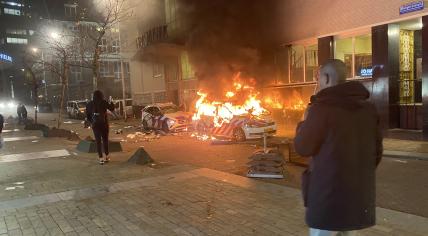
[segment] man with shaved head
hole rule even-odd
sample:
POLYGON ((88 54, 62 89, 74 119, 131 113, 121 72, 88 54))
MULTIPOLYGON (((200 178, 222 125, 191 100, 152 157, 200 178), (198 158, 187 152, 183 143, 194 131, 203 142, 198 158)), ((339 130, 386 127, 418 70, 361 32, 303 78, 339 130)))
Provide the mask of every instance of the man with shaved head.
POLYGON ((310 166, 304 173, 302 177, 302 189, 306 213, 306 222, 310 228, 310 236, 345 235, 355 235, 357 230, 363 229, 375 225, 375 172, 382 155, 382 137, 378 114, 374 105, 368 101, 370 93, 360 82, 354 81, 346 82, 346 66, 341 60, 331 59, 320 67, 318 79, 318 93, 311 98, 311 103, 305 115, 305 120, 298 125, 294 142, 296 151, 303 156, 312 157, 310 166))

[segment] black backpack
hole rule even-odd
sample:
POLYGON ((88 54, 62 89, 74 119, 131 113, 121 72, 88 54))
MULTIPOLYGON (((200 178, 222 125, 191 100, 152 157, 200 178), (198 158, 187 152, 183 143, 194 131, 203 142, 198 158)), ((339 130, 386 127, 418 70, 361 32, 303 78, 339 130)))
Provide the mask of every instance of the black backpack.
POLYGON ((94 101, 93 105, 92 122, 93 124, 100 123, 105 123, 106 121, 106 111, 103 111, 102 107, 101 107, 103 103, 97 104, 96 105, 94 101))

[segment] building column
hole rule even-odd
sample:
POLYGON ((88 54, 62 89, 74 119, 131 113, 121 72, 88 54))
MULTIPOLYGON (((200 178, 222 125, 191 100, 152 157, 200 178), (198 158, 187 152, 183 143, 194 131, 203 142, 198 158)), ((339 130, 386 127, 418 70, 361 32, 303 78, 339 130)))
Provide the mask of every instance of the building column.
POLYGON ((318 41, 318 65, 322 65, 329 59, 333 59, 334 57, 334 37, 332 36, 326 36, 328 37, 319 38, 318 41))
POLYGON ((372 28, 372 53, 373 77, 371 87, 369 87, 372 102, 376 105, 381 120, 381 124, 384 129, 399 127, 399 57, 399 25, 390 24, 388 25, 381 25, 372 28))
POLYGON ((423 111, 422 110, 423 118, 423 135, 424 139, 428 139, 428 16, 423 16, 422 19, 423 24, 422 33, 422 103, 423 103, 422 107, 423 111))

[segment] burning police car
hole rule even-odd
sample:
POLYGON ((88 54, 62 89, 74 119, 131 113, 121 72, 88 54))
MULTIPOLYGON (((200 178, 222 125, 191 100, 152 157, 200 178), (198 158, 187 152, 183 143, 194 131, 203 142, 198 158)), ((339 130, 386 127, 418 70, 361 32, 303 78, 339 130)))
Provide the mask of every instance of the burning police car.
POLYGON ((214 138, 221 139, 229 139, 240 142, 253 139, 263 138, 264 135, 271 136, 275 134, 277 130, 277 125, 268 114, 261 116, 257 116, 245 115, 235 116, 229 121, 216 126, 212 119, 209 117, 205 117, 201 119, 194 121, 196 129, 198 133, 203 133, 209 135, 214 138))
POLYGON ((192 114, 185 112, 179 111, 178 107, 172 103, 159 103, 155 104, 149 105, 143 108, 142 113, 142 125, 145 130, 161 130, 165 132, 174 132, 187 131, 190 126, 191 128, 192 114))

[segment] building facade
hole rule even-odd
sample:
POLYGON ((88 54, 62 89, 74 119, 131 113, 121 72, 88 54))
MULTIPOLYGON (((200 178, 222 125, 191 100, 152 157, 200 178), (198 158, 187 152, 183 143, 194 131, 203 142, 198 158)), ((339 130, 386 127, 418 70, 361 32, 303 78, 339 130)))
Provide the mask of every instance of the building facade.
MULTIPOLYGON (((66 34, 73 38, 78 36, 79 27, 91 28, 97 22, 99 15, 91 1, 60 0, 9 0, 0 2, 0 51, 14 58, 13 63, 7 67, 3 66, 0 73, 2 95, 8 97, 12 95, 10 88, 14 87, 16 100, 28 102, 34 100, 31 93, 32 89, 28 83, 22 62, 24 54, 36 53, 40 60, 49 63, 58 59, 49 57, 49 46, 47 42, 50 34, 66 34)), ((99 67, 99 76, 97 88, 102 90, 109 96, 119 99, 123 98, 123 88, 122 75, 125 82, 125 96, 130 98, 130 83, 129 64, 122 50, 119 27, 114 25, 106 33, 99 46, 101 51, 99 67)), ((72 100, 89 99, 94 89, 93 74, 90 68, 85 67, 83 62, 75 56, 76 60, 71 61, 72 66, 69 67, 68 83, 65 100, 72 100)), ((59 75, 46 71, 38 74, 40 85, 39 95, 42 101, 46 101, 56 103, 59 99, 61 88, 59 75)), ((80 45, 76 45, 76 51, 80 45)))
POLYGON ((411 1, 391 0, 371 1, 367 0, 357 1, 348 0, 336 1, 332 4, 326 5, 326 1, 316 0, 309 1, 287 1, 283 14, 284 25, 288 26, 280 30, 284 43, 278 50, 276 57, 277 76, 273 79, 264 83, 266 93, 278 92, 287 99, 297 92, 307 103, 309 98, 315 91, 315 79, 318 66, 323 64, 327 59, 334 58, 343 60, 347 67, 347 74, 348 80, 357 80, 362 82, 371 93, 371 99, 376 105, 381 116, 382 125, 386 128, 391 129, 395 128, 417 130, 423 130, 424 135, 428 135, 428 78, 428 10, 425 1, 411 1))
MULTIPOLYGON (((144 105, 155 103, 171 102, 188 108, 195 98, 198 86, 198 81, 193 71, 184 45, 186 28, 184 23, 178 14, 178 0, 165 0, 156 2, 152 7, 153 17, 145 17, 149 20, 138 22, 134 27, 139 29, 136 38, 136 52, 133 56, 130 67, 131 73, 131 79, 132 95, 135 105, 144 105)), ((137 15, 136 18, 145 18, 137 15)))

